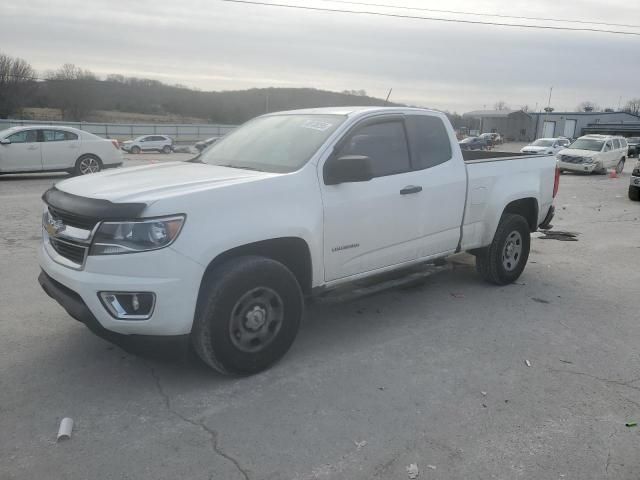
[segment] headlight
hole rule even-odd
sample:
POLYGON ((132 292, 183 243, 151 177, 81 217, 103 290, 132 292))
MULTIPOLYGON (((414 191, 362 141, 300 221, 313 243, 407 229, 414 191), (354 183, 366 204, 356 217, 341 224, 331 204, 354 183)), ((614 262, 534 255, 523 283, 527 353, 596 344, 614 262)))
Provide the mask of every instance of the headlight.
POLYGON ((591 157, 583 157, 583 161, 584 163, 589 164, 594 163, 594 159, 591 157))
POLYGON ((94 237, 89 254, 94 255, 104 255, 143 252, 163 248, 171 244, 177 237, 181 230, 185 219, 183 215, 136 221, 112 222, 103 222, 98 229, 94 237))

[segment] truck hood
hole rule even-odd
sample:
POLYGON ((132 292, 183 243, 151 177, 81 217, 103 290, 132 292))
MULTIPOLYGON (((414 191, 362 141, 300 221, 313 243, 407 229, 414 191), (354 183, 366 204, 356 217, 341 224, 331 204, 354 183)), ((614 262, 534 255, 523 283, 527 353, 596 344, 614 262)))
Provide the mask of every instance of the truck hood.
POLYGON ((558 152, 558 155, 566 155, 578 157, 587 157, 589 158, 597 156, 600 152, 590 150, 574 149, 563 149, 558 152))
POLYGON ((110 170, 104 172, 77 177, 56 184, 58 190, 78 196, 108 200, 112 202, 141 202, 150 203, 160 199, 188 194, 205 190, 254 181, 274 176, 276 174, 209 165, 200 163, 177 162, 159 164, 110 170))

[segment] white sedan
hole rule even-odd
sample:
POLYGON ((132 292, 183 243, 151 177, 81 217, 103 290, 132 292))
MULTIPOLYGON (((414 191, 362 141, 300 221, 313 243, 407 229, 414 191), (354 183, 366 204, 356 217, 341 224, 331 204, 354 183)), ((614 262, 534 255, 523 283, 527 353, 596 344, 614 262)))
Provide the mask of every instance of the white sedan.
POLYGON ((15 127, 0 131, 0 174, 5 173, 40 172, 65 171, 79 175, 83 175, 97 172, 105 168, 110 168, 122 165, 122 155, 117 140, 108 140, 84 131, 69 127, 39 126, 15 127))
POLYGON ((550 155, 555 154, 569 145, 568 139, 558 138, 541 138, 536 140, 532 143, 522 148, 519 152, 526 154, 546 154, 550 155))

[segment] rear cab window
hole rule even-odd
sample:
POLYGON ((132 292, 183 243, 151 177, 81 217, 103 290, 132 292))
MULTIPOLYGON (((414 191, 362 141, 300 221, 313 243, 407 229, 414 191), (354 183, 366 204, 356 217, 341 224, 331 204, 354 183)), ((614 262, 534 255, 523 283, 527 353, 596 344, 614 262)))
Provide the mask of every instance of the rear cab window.
POLYGON ((443 122, 439 117, 423 115, 410 115, 406 117, 406 123, 411 149, 412 161, 414 170, 420 170, 430 168, 446 162, 452 158, 452 150, 449 135, 443 122))

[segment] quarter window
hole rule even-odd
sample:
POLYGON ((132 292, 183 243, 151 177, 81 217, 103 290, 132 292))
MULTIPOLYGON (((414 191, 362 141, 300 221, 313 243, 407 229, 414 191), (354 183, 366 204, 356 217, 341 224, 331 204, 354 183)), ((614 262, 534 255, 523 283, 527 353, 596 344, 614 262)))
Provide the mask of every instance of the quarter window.
POLYGON ((403 122, 399 120, 381 122, 363 126, 350 135, 340 150, 338 156, 357 155, 369 157, 372 162, 373 176, 378 177, 392 175, 406 172, 410 170, 409 154, 403 122))
POLYGON ((7 137, 12 143, 32 143, 37 142, 37 130, 26 130, 19 132, 15 133, 7 137))
POLYGON ((411 150, 414 169, 419 170, 430 168, 450 160, 452 156, 452 151, 448 133, 441 119, 435 116, 413 115, 407 117, 406 124, 411 146, 411 150))

